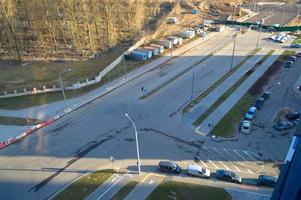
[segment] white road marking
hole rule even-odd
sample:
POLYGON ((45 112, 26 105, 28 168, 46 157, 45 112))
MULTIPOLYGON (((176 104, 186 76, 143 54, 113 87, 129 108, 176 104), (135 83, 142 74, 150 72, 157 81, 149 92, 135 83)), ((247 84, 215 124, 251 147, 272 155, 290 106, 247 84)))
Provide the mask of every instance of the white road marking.
POLYGON ((248 158, 249 156, 252 160, 257 162, 259 160, 256 159, 252 156, 246 151, 242 151, 247 155, 248 155, 248 158))
POLYGON ((206 165, 201 159, 200 161, 204 167, 208 167, 208 165, 206 165))
MULTIPOLYGON (((233 152, 235 152, 238 156, 244 160, 244 161, 249 162, 248 160, 247 160, 236 151, 238 150, 233 150, 233 152)), ((254 173, 254 172, 250 170, 244 165, 243 165, 247 170, 249 173, 254 173)), ((242 164, 242 163, 241 162, 241 164, 242 164)))
POLYGON ((96 199, 99 200, 110 190, 112 189, 110 188, 113 188, 121 179, 122 181, 122 178, 127 174, 122 175, 114 184, 113 184, 105 191, 96 199))
POLYGON ((156 182, 151 179, 149 182, 149 186, 150 185, 154 183, 156 182))
POLYGON ((219 167, 214 164, 211 160, 207 160, 217 169, 221 169, 219 167))

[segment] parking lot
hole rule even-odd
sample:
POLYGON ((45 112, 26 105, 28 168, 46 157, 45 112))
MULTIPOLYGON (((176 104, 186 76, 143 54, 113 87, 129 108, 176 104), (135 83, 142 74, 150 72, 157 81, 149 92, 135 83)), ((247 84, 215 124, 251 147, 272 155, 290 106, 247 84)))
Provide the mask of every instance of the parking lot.
POLYGON ((249 151, 234 149, 230 149, 213 147, 209 147, 203 146, 201 150, 199 151, 197 156, 199 164, 206 168, 213 170, 220 169, 224 169, 238 172, 239 173, 245 173, 249 174, 260 173, 264 168, 264 162, 256 153, 249 151))
POLYGON ((298 58, 296 62, 292 64, 290 68, 281 67, 280 72, 274 77, 270 81, 270 85, 265 89, 271 93, 270 98, 266 102, 261 110, 257 110, 255 118, 253 123, 255 126, 251 132, 254 134, 259 134, 263 131, 270 134, 274 137, 282 137, 280 136, 288 137, 294 132, 294 128, 289 129, 285 131, 277 131, 273 126, 278 119, 284 120, 288 121, 284 117, 285 113, 289 111, 296 111, 300 113, 301 109, 300 100, 301 102, 301 93, 294 89, 295 82, 297 81, 301 74, 301 67, 300 69, 301 62, 301 58, 298 58))

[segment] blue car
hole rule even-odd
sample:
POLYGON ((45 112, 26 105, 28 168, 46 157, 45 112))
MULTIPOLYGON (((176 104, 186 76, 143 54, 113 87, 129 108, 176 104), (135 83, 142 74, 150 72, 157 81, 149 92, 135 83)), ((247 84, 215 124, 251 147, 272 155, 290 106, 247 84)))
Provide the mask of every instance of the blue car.
POLYGON ((245 115, 245 119, 250 120, 252 120, 254 117, 255 113, 257 109, 255 106, 252 106, 252 108, 251 106, 245 115))

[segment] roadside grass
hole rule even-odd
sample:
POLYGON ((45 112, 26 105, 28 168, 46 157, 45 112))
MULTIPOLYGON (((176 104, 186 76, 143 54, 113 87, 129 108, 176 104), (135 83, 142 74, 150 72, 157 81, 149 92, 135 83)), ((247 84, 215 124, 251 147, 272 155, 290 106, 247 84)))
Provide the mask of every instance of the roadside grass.
POLYGON ((292 43, 292 44, 301 43, 301 34, 293 34, 297 37, 296 38, 292 43))
MULTIPOLYGON (((0 109, 6 109, 15 110, 27 108, 51 103, 63 100, 62 91, 53 92, 42 94, 30 95, 17 97, 5 98, 0 98, 0 109)), ((88 86, 80 89, 74 90, 69 90, 65 91, 67 99, 75 98, 76 97, 81 96, 110 82, 116 79, 121 77, 130 72, 153 60, 159 57, 155 57, 143 62, 141 61, 135 61, 127 60, 118 64, 115 68, 105 75, 99 83, 88 86)), ((65 86, 68 82, 69 78, 73 76, 74 70, 63 75, 63 80, 65 86)), ((2 82, 6 82, 8 80, 1 80, 1 73, 0 76, 0 87, 2 82)), ((85 69, 85 66, 77 63, 76 67, 81 66, 85 69)), ((193 39, 185 42, 185 44, 194 41, 193 39)), ((99 60, 93 60, 89 62, 96 61, 99 65, 99 60)), ((88 62, 89 61, 84 61, 80 63, 88 62)), ((58 72, 57 72, 55 76, 58 76, 58 72)), ((72 81, 70 82, 73 83, 77 80, 72 81)), ((105 67, 106 66, 110 63, 106 63, 105 67)), ((119 54, 116 54, 117 58, 119 54)), ((99 74, 100 70, 97 71, 99 74)), ((54 77, 57 79, 59 77, 54 77)), ((63 67, 58 68, 62 69, 63 67)), ((197 37, 194 38, 197 39, 197 37)), ((69 62, 64 62, 67 63, 69 62)))
POLYGON ((226 189, 213 187, 194 184, 178 182, 174 181, 168 181, 162 183, 156 187, 154 191, 148 196, 147 200, 159 200, 157 199, 164 200, 181 199, 198 200, 231 200, 232 198, 229 193, 228 193, 224 190, 226 189))
POLYGON ((65 84, 70 85, 78 81, 84 81, 88 79, 94 78, 102 70, 123 53, 126 47, 118 47, 120 48, 115 48, 107 52, 99 59, 92 59, 85 61, 73 61, 59 62, 41 61, 22 63, 17 62, 1 61, 0 66, 1 73, 0 74, 0 93, 3 94, 4 90, 11 94, 15 90, 19 91, 23 91, 23 88, 27 88, 27 90, 32 90, 34 87, 38 89, 42 88, 43 86, 50 87, 54 85, 58 86, 59 84, 58 78, 59 72, 69 68, 73 70, 63 74, 63 79, 65 84))
MULTIPOLYGON (((6 109, 15 110, 20 109, 47 104, 63 100, 62 91, 53 92, 41 94, 22 96, 18 97, 4 98, 0 98, 0 109, 6 109)), ((85 94, 114 80, 124 75, 125 71, 127 73, 139 67, 144 63, 138 62, 126 61, 125 65, 122 63, 116 66, 114 69, 104 76, 100 82, 80 89, 74 90, 69 90, 65 91, 67 99, 69 99, 84 95, 85 94)))
POLYGON ((268 84, 270 80, 273 76, 275 74, 281 69, 283 62, 283 57, 284 57, 291 54, 291 52, 287 52, 285 51, 272 65, 255 83, 247 92, 236 104, 219 122, 213 129, 210 133, 210 135, 213 135, 221 137, 231 137, 235 134, 235 130, 240 122, 244 117, 244 116, 248 109, 254 102, 259 95, 264 91, 264 87, 268 84))
POLYGON ((107 170, 103 170, 97 171, 91 174, 89 174, 81 178, 70 185, 56 196, 52 199, 56 200, 77 199, 84 199, 92 193, 98 187, 106 181, 109 177, 113 175, 114 171, 115 170, 109 169, 107 170))
POLYGON ((295 51, 287 50, 283 52, 277 60, 277 61, 284 62, 285 62, 287 57, 292 56, 294 56, 296 52, 295 51))
POLYGON ((137 181, 131 181, 128 183, 117 192, 111 199, 112 200, 121 200, 125 198, 135 187, 138 183, 137 181))
POLYGON ((244 116, 248 109, 254 102, 256 98, 251 95, 247 92, 237 103, 220 121, 213 129, 210 133, 210 135, 213 135, 221 137, 232 137, 234 134, 236 126, 235 125, 239 123, 244 116))
POLYGON ((245 80, 254 72, 256 67, 263 63, 267 58, 273 54, 274 50, 271 50, 264 56, 254 65, 252 69, 251 69, 243 76, 231 87, 212 105, 192 124, 195 126, 197 126, 201 124, 214 110, 230 96, 245 80))
POLYGON ((196 97, 188 104, 182 109, 182 112, 185 113, 189 111, 189 109, 190 109, 200 102, 201 100, 209 94, 215 89, 224 81, 229 77, 238 69, 243 65, 252 57, 258 53, 261 49, 262 48, 257 48, 250 54, 241 61, 229 71, 227 72, 220 78, 215 82, 208 88, 204 91, 202 92, 196 97))
POLYGON ((41 121, 37 119, 28 118, 12 117, 0 116, 0 124, 3 125, 12 125, 21 126, 34 125, 40 123, 41 121))

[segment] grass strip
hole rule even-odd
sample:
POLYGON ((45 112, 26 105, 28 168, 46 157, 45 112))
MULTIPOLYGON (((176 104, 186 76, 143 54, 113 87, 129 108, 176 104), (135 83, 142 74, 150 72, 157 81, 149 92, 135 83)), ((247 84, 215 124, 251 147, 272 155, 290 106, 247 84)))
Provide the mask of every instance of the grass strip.
POLYGON ((214 110, 230 96, 245 80, 254 72, 256 67, 263 63, 267 58, 273 54, 274 50, 270 50, 259 62, 255 64, 253 68, 251 69, 245 74, 230 88, 212 105, 192 124, 195 126, 197 126, 201 124, 214 110))
POLYGON ((164 87, 170 83, 174 81, 184 74, 186 73, 199 64, 207 60, 208 59, 214 55, 212 54, 207 55, 205 58, 204 58, 191 66, 178 74, 172 78, 165 82, 163 84, 156 88, 152 90, 148 93, 140 97, 140 99, 144 99, 152 95, 157 92, 164 87))
POLYGON ((3 125, 15 125, 20 126, 35 125, 41 122, 40 120, 31 118, 26 118, 14 117, 0 116, 0 124, 3 125))
POLYGON ((112 200, 121 200, 125 198, 135 187, 138 183, 137 181, 131 181, 128 183, 117 192, 111 199, 112 200))
POLYGON ((113 175, 114 171, 115 170, 109 169, 105 170, 103 170, 97 171, 91 174, 86 175, 73 183, 70 185, 56 196, 55 195, 54 200, 55 200, 78 199, 76 200, 84 199, 88 196, 111 176, 113 175))
POLYGON ((235 105, 217 124, 210 133, 210 135, 213 135, 221 137, 232 137, 235 131, 235 127, 237 127, 237 125, 243 118, 248 109, 254 102, 258 96, 262 93, 263 87, 263 86, 267 84, 270 77, 275 73, 282 67, 282 63, 285 57, 289 56, 296 52, 286 51, 284 51, 282 54, 272 65, 263 75, 260 79, 255 82, 255 83, 249 90, 235 105))
POLYGON ((225 190, 226 189, 207 186, 188 183, 185 183, 173 181, 166 181, 168 182, 163 182, 155 188, 155 190, 148 196, 147 200, 159 200, 157 199, 163 200, 180 199, 180 200, 184 199, 195 200, 231 200, 232 198, 230 194, 225 191, 225 190))
MULTIPOLYGON (((73 98, 81 96, 110 82, 119 78, 132 71, 157 58, 157 56, 146 61, 125 61, 125 63, 120 63, 104 76, 100 82, 80 89, 74 90, 69 90, 65 91, 67 99, 73 98)), ((30 95, 17 97, 5 98, 0 98, 0 108, 3 109, 17 110, 51 103, 59 101, 63 101, 62 93, 60 92, 53 92, 42 94, 30 95)), ((194 37, 196 38, 185 42, 185 44, 189 43, 194 41, 198 37, 194 37)), ((73 74, 66 73, 67 74, 63 76, 69 76, 73 74)), ((186 52, 191 49, 189 49, 181 54, 186 52)))
POLYGON ((237 103, 220 121, 213 129, 210 133, 210 135, 214 135, 220 137, 232 137, 235 130, 235 124, 238 124, 244 116, 248 109, 254 102, 256 98, 251 95, 247 92, 237 103))
POLYGON ((262 48, 257 48, 250 54, 241 61, 234 67, 220 78, 216 80, 213 84, 204 91, 202 92, 181 110, 183 111, 181 112, 185 113, 189 111, 189 109, 193 107, 197 104, 205 97, 215 89, 224 81, 229 77, 238 69, 243 65, 252 57, 258 53, 261 49, 262 48))

